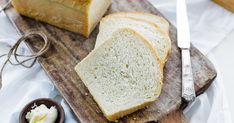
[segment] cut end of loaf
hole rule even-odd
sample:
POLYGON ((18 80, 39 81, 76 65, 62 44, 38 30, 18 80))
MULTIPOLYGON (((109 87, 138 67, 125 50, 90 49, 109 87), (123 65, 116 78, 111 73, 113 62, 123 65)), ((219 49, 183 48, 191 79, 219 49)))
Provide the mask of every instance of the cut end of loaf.
POLYGON ((75 69, 80 77, 103 112, 107 119, 113 121, 119 118, 131 113, 148 105, 157 99, 160 94, 161 90, 162 78, 162 66, 160 60, 159 60, 155 50, 151 46, 146 39, 144 39, 140 34, 130 29, 126 28, 118 30, 114 33, 109 40, 104 43, 99 47, 93 51, 83 60, 75 67, 75 69))

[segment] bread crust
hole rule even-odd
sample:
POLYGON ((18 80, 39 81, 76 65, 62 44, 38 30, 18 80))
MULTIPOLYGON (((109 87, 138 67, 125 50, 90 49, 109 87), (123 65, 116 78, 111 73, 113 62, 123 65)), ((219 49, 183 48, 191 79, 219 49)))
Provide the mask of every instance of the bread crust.
MULTIPOLYGON (((37 5, 37 2, 34 2, 36 5, 33 4, 31 0, 12 0, 12 4, 17 11, 21 14, 25 16, 33 18, 40 21, 45 22, 50 24, 70 31, 79 33, 87 37, 89 36, 88 27, 88 3, 86 7, 83 7, 85 11, 78 13, 78 10, 73 9, 67 9, 61 12, 68 13, 73 14, 76 18, 75 24, 71 25, 68 23, 72 23, 67 20, 63 20, 64 17, 60 16, 53 16, 57 18, 48 18, 44 13, 44 11, 48 11, 50 13, 47 13, 48 15, 52 17, 52 14, 50 14, 51 8, 50 4, 55 4, 55 5, 54 9, 51 10, 55 11, 59 5, 60 7, 65 8, 67 8, 61 3, 57 3, 57 1, 49 0, 38 0, 38 3, 43 2, 45 6, 44 10, 42 10, 41 11, 40 6, 37 5), (33 6, 30 6, 27 4, 24 3, 30 3, 30 5, 32 4, 33 6), (60 20, 62 21, 57 21, 60 20)), ((57 12, 56 10, 57 14, 60 13, 58 10, 57 12)))
MULTIPOLYGON (((135 11, 137 12, 119 12, 109 15, 108 15, 105 17, 110 16, 121 16, 125 15, 123 16, 127 15, 126 16, 129 14, 142 15, 151 16, 153 18, 158 18, 162 23, 166 24, 167 28, 166 30, 160 29, 163 31, 168 35, 169 35, 169 29, 170 27, 168 21, 163 18, 164 17, 158 16, 150 13, 135 11)), ((153 24, 155 26, 160 28, 159 25, 152 22, 148 21, 145 19, 140 19, 139 17, 139 20, 146 21, 149 23, 153 24)), ((133 18, 135 17, 130 17, 128 16, 129 18, 133 18)))
MULTIPOLYGON (((113 114, 109 115, 102 109, 101 104, 98 103, 100 102, 96 102, 99 106, 99 107, 102 111, 106 118, 110 121, 115 121, 117 119, 134 112, 145 107, 146 106, 156 101, 156 100, 159 96, 161 93, 163 82, 163 65, 157 54, 157 51, 152 46, 147 39, 146 39, 137 32, 129 28, 124 28, 119 30, 124 31, 130 32, 135 34, 138 38, 142 39, 142 42, 148 47, 155 58, 155 60, 157 60, 159 64, 160 74, 159 72, 160 80, 159 85, 155 93, 155 97, 153 99, 149 99, 144 102, 144 103, 136 105, 125 110, 122 110, 113 114)), ((80 78, 86 86, 87 87, 84 77, 82 76, 81 75, 78 69, 79 65, 78 64, 75 68, 76 71, 80 77, 80 78)), ((99 47, 97 48, 101 48, 109 41, 105 42, 99 47)), ((80 62, 81 63, 85 61, 89 56, 88 55, 85 59, 80 62)), ((94 97, 93 95, 94 100, 98 100, 94 97)), ((157 85, 158 85, 156 81, 155 83, 157 85)), ((94 50, 91 53, 96 51, 94 50)), ((88 89, 90 92, 89 88, 88 89)))
POLYGON ((86 12, 86 11, 89 7, 92 1, 93 0, 49 0, 49 1, 57 3, 65 6, 69 8, 77 10, 82 12, 86 12))
MULTIPOLYGON (((12 4, 17 11, 21 14, 25 16, 33 18, 40 21, 45 22, 58 27, 61 28, 74 32, 79 33, 86 37, 88 37, 96 25, 97 23, 92 24, 94 25, 89 25, 89 21, 90 21, 89 17, 89 13, 90 7, 93 1, 94 0, 32 0, 12 0, 12 4)), ((108 3, 106 7, 110 5, 111 1, 107 1, 105 0, 106 3, 108 3)), ((97 21, 98 22, 100 20, 95 20, 95 22, 97 21)))

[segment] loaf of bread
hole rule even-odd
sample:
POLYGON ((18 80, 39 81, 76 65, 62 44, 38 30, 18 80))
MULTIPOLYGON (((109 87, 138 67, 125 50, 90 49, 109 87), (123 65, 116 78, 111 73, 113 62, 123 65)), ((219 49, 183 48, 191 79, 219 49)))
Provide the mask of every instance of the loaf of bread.
POLYGON ((89 36, 89 35, 95 27, 104 14, 111 3, 111 0, 12 0, 12 4, 17 11, 21 14, 35 19, 41 21, 51 24, 56 26, 70 31, 79 33, 87 37, 89 36))
MULTIPOLYGON (((98 34, 95 46, 95 48, 99 47, 102 43, 106 41, 112 34, 112 33, 121 28, 130 28, 136 31, 141 34, 149 41, 150 41, 151 45, 156 49, 162 63, 165 63, 171 51, 171 42, 169 37, 168 34, 163 31, 157 26, 149 22, 129 17, 123 16, 123 17, 118 14, 119 15, 113 14, 107 16, 101 20, 99 30, 99 34, 98 34)), ((167 27, 165 30, 166 30, 169 28, 167 27)))
POLYGON ((108 120, 113 121, 120 117, 124 116, 144 107, 149 104, 155 101, 161 93, 163 75, 162 65, 156 53, 156 51, 148 41, 142 35, 135 31, 129 28, 123 28, 116 31, 112 34, 108 40, 94 50, 83 60, 75 67, 75 69, 79 76, 86 86, 108 120))

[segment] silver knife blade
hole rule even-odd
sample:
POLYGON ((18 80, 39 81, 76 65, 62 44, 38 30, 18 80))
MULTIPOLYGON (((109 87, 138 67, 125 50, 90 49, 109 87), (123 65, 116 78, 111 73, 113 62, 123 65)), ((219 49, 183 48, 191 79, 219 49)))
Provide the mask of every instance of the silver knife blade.
POLYGON ((187 13, 186 3, 185 0, 177 0, 177 43, 178 47, 186 49, 189 49, 190 47, 190 32, 188 20, 187 13))

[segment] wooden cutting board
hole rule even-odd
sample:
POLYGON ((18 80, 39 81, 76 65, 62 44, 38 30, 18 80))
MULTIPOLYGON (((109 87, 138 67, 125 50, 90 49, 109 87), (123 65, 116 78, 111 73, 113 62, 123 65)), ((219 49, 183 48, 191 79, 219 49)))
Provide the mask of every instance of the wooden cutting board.
MULTIPOLYGON (((74 33, 43 23, 34 20, 20 15, 13 8, 9 8, 6 13, 12 20, 18 28, 21 34, 31 31, 41 31, 45 33, 52 42, 51 50, 42 58, 39 59, 39 62, 45 70, 61 94, 65 99, 72 109, 77 117, 82 122, 88 123, 95 122, 102 123, 107 121, 85 86, 80 79, 74 70, 75 65, 88 55, 90 51, 94 49, 95 40, 98 32, 98 28, 95 29, 88 39, 78 34, 74 33)), ((162 92, 158 100, 153 104, 144 109, 138 111, 120 119, 119 122, 137 122, 156 121, 163 116, 178 109, 182 105, 181 94, 181 64, 180 51, 176 45, 176 29, 172 24, 170 27, 170 37, 172 41, 172 53, 164 69, 164 83, 162 92)), ((195 84, 196 91, 198 95, 205 91, 208 88, 212 81, 216 76, 216 72, 213 66, 207 58, 200 53, 197 49, 192 46, 191 49, 191 55, 195 84)), ((147 12, 162 16, 147 0, 113 0, 113 3, 107 13, 108 14, 121 11, 140 11, 147 12)), ((36 38, 27 41, 28 46, 35 52, 42 46, 41 42, 36 38)))
POLYGON ((234 12, 234 1, 232 0, 213 0, 214 2, 220 5, 228 10, 232 12, 234 12))

